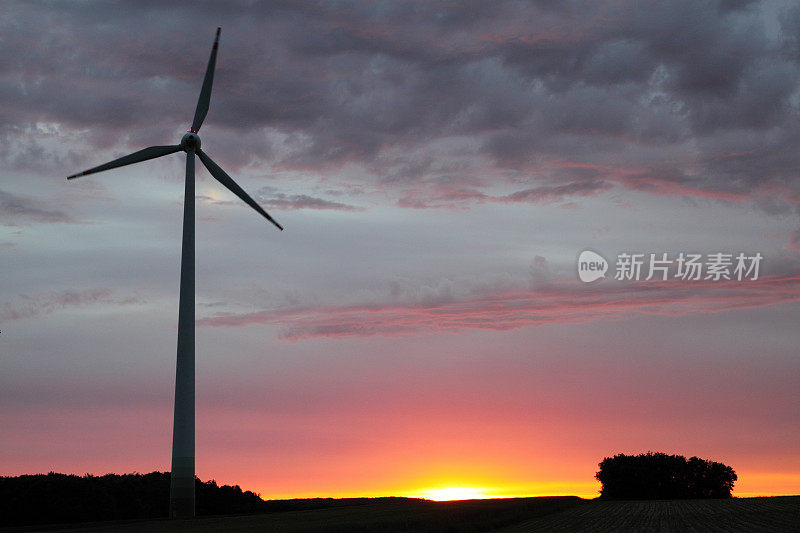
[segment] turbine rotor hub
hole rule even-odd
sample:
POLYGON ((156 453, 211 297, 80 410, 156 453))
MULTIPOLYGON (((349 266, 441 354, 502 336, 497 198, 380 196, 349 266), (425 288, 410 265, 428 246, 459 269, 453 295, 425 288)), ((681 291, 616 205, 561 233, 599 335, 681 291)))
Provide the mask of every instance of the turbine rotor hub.
POLYGON ((201 146, 201 141, 199 136, 196 132, 188 131, 182 138, 180 145, 183 150, 187 152, 192 151, 197 151, 201 146))

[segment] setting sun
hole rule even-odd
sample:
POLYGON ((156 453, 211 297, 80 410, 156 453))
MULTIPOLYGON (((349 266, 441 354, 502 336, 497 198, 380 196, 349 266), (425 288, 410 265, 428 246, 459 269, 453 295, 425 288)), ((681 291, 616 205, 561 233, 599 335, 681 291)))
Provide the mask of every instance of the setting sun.
POLYGON ((492 498, 493 496, 484 493, 484 489, 468 487, 444 487, 446 488, 432 489, 425 492, 420 495, 424 498, 436 501, 445 501, 492 498))

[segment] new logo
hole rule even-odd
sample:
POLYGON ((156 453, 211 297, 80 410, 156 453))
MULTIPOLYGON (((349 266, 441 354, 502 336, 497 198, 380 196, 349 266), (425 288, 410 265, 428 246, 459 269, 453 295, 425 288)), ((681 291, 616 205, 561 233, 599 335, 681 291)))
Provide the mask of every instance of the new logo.
POLYGON ((601 255, 589 250, 585 250, 580 253, 578 260, 578 275, 581 281, 586 282, 592 282, 600 278, 604 278, 609 266, 607 261, 601 255))

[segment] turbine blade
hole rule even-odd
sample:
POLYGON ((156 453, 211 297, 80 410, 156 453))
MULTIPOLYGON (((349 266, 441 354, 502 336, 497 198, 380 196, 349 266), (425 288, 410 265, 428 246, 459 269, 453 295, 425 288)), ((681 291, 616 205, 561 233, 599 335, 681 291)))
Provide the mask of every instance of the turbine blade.
POLYGON ((218 26, 212 49, 204 79, 196 109, 194 119, 191 127, 191 131, 198 132, 207 114, 209 107, 211 91, 213 83, 214 72, 216 59, 221 28, 218 26))
POLYGON ((168 145, 166 146, 157 146, 149 147, 106 163, 67 177, 68 180, 95 173, 140 162, 177 152, 182 149, 180 145, 168 145))
POLYGON ((224 171, 204 152, 198 148, 197 154, 203 163, 212 175, 217 180, 242 200, 249 205, 273 224, 282 231, 283 227, 278 223, 265 211, 224 171))

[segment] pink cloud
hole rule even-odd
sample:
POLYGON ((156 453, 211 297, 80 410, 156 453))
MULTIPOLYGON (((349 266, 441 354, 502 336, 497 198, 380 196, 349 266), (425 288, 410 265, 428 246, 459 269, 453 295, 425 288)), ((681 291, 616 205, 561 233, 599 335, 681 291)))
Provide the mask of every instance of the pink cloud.
POLYGON ((627 188, 658 195, 667 196, 687 196, 713 199, 734 202, 752 201, 754 198, 753 191, 741 191, 743 192, 720 190, 706 189, 695 187, 683 183, 651 176, 642 175, 638 176, 625 176, 618 181, 627 188))
POLYGON ((712 282, 708 281, 618 282, 610 281, 584 285, 576 281, 564 280, 534 289, 527 290, 486 292, 458 301, 444 301, 413 305, 382 304, 301 308, 240 314, 225 314, 200 319, 197 325, 216 327, 238 327, 257 324, 281 326, 281 338, 291 340, 320 337, 391 336, 425 332, 456 332, 466 329, 477 329, 501 331, 552 323, 578 322, 605 319, 619 320, 637 314, 648 314, 677 316, 698 313, 710 313, 771 305, 800 299, 800 276, 772 276, 756 280, 712 282))

